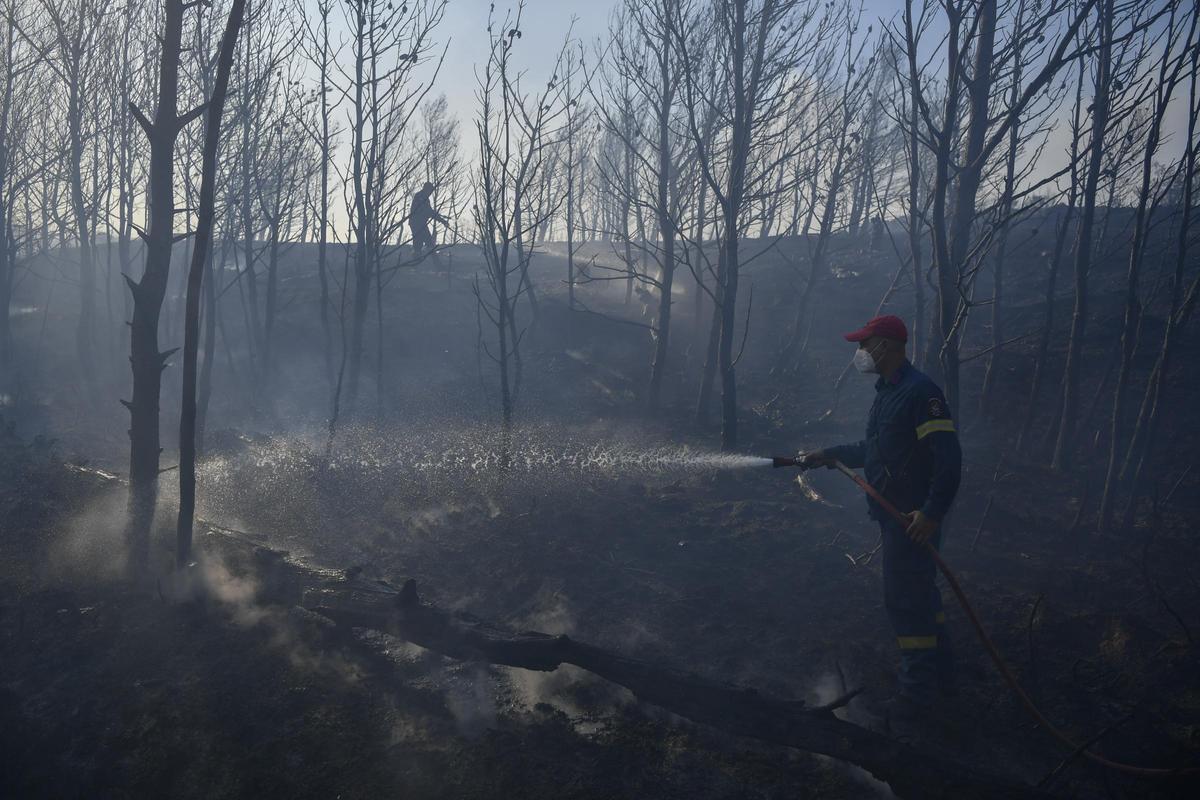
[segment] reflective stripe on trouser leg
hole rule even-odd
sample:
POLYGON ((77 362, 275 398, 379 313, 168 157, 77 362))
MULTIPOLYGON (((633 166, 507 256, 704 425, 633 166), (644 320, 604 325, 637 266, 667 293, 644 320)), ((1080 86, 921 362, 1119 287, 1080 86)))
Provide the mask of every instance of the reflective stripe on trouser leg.
POLYGON ((937 691, 939 672, 939 625, 936 620, 942 608, 936 584, 936 566, 924 548, 912 542, 898 524, 889 521, 881 523, 883 543, 883 570, 885 606, 901 654, 900 690, 918 700, 931 700, 937 691))

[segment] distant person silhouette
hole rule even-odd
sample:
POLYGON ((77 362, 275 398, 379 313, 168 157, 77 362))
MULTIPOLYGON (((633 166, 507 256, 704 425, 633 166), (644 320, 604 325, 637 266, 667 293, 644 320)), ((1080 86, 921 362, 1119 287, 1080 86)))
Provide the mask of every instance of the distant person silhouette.
POLYGON ((430 220, 435 220, 448 227, 449 223, 445 218, 433 209, 430 199, 435 187, 432 183, 426 181, 420 191, 414 194, 409 217, 409 224, 412 235, 414 257, 419 257, 425 250, 432 251, 435 245, 435 239, 430 230, 428 224, 430 220))

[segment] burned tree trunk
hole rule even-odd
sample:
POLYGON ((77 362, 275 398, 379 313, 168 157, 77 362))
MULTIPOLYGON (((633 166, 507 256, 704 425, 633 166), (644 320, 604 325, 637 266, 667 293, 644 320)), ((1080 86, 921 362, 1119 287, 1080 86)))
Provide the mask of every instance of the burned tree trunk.
MULTIPOLYGON (((1071 142, 1069 152, 1069 173, 1070 179, 1066 209, 1057 227, 1053 252, 1050 260, 1045 293, 1045 305, 1043 322, 1034 363, 1034 375, 1024 418, 1016 443, 1016 449, 1021 452, 1025 447, 1031 432, 1036 414, 1040 406, 1040 398, 1048 368, 1047 361, 1055 320, 1057 281, 1066 243, 1069 236, 1078 200, 1078 178, 1080 147, 1082 139, 1082 123, 1084 71, 1081 67, 1077 73, 1074 109, 1071 121, 1071 142)), ((1056 417, 1052 425, 1058 423, 1056 417)))
POLYGON ((672 49, 670 42, 670 9, 662 8, 654 11, 652 18, 655 24, 660 26, 659 37, 651 47, 658 63, 659 95, 656 99, 657 115, 657 158, 655 203, 662 246, 661 274, 658 280, 659 308, 653 331, 655 346, 649 386, 648 405, 652 412, 658 410, 663 379, 666 369, 670 339, 673 283, 676 266, 676 220, 672 214, 671 179, 675 169, 670 138, 670 123, 675 100, 677 77, 673 74, 672 49))
POLYGON ((370 257, 367 177, 364 167, 366 142, 365 138, 366 96, 367 29, 368 25, 367 15, 360 4, 353 18, 355 26, 354 35, 353 118, 351 156, 351 176, 353 188, 354 269, 354 286, 350 341, 348 346, 349 368, 346 391, 346 409, 353 413, 356 409, 362 358, 365 323, 371 283, 371 262, 370 257))
MULTIPOLYGON (((729 39, 732 85, 731 152, 722 207, 724 218, 724 279, 722 283, 722 301, 719 309, 721 324, 718 346, 718 363, 722 394, 722 418, 721 447, 723 451, 734 451, 737 446, 736 364, 732 347, 737 333, 737 300, 739 280, 739 240, 747 163, 751 142, 754 108, 748 99, 747 88, 747 50, 749 43, 746 2, 734 0, 729 11, 730 32, 729 39)), ((768 36, 767 19, 759 20, 758 45, 750 60, 756 71, 750 82, 757 83, 757 70, 761 70, 762 46, 768 36)))
MULTIPOLYGON (((566 148, 565 171, 566 187, 565 198, 565 209, 568 310, 574 310, 576 305, 575 287, 576 281, 576 273, 574 260, 575 252, 576 200, 575 190, 577 181, 575 141, 578 133, 576 110, 578 103, 571 89, 570 77, 572 70, 568 68, 567 86, 568 102, 566 112, 566 148)), ((570 58, 574 58, 573 50, 570 58)))
MULTIPOLYGON (((795 370, 807 348, 813 319, 812 307, 819 287, 827 275, 840 198, 847 189, 852 203, 850 236, 856 235, 856 216, 869 201, 859 197, 870 190, 869 161, 871 157, 864 147, 869 149, 876 118, 873 101, 866 111, 861 102, 861 95, 870 89, 878 58, 873 57, 863 63, 864 43, 855 43, 856 22, 848 17, 844 23, 846 27, 837 69, 844 74, 836 97, 832 98, 833 108, 827 113, 829 130, 821 139, 828 138, 828 157, 832 164, 823 187, 824 201, 822 205, 816 242, 808 241, 809 263, 808 278, 796 304, 794 319, 777 359, 776 369, 795 370), (856 158, 862 166, 857 181, 852 174, 856 158)), ((813 196, 814 209, 819 201, 813 196)))
POLYGON ((634 156, 633 152, 634 142, 632 130, 634 125, 632 108, 623 107, 623 152, 621 226, 621 234, 624 244, 624 266, 628 273, 625 289, 624 304, 629 305, 632 300, 637 267, 634 259, 630 233, 630 215, 637 206, 634 202, 633 160, 634 156))
POLYGON ((692 333, 695 337, 703 331, 702 317, 704 296, 708 291, 704 276, 707 265, 704 256, 704 233, 706 225, 705 213, 707 200, 707 185, 702 176, 698 180, 697 197, 695 209, 694 232, 694 242, 690 255, 685 251, 684 258, 690 258, 690 267, 694 274, 695 292, 693 311, 693 328, 692 333))
MULTIPOLYGON (((203 361, 200 367, 197 384, 196 451, 198 455, 204 455, 208 412, 212 391, 212 376, 215 353, 217 327, 220 310, 216 283, 222 272, 217 271, 214 266, 214 248, 210 245, 205 267, 208 279, 203 283, 204 295, 203 317, 204 325, 204 340, 203 361)), ((223 239, 219 264, 224 262, 227 241, 223 239)))
POLYGON ((705 349, 705 355, 695 417, 696 423, 702 426, 709 425, 713 386, 717 369, 718 351, 721 323, 721 310, 724 299, 724 289, 725 261, 723 240, 719 232, 716 237, 718 248, 718 260, 714 282, 713 306, 705 349))
POLYGON ((78 81, 73 81, 69 87, 68 114, 69 144, 69 186, 72 210, 78 239, 81 306, 76 335, 77 352, 84 377, 90 384, 96 380, 94 342, 96 331, 96 282, 89 214, 82 185, 84 141, 83 134, 83 110, 78 81))
POLYGON ((10 140, 11 126, 10 122, 15 92, 15 76, 17 69, 14 58, 16 51, 15 26, 8 24, 3 35, 4 50, 2 54, 4 68, 3 88, 0 92, 0 392, 6 392, 9 388, 13 355, 10 319, 10 309, 16 262, 15 251, 10 238, 11 230, 10 177, 9 172, 13 147, 10 140))
POLYGON ((200 298, 203 278, 211 246, 215 202, 214 198, 221 123, 237 37, 244 16, 245 0, 233 0, 221 44, 215 83, 207 107, 207 118, 202 165, 202 176, 194 245, 187 277, 182 406, 180 421, 179 509, 177 523, 176 565, 179 569, 185 567, 190 558, 195 500, 196 425, 197 409, 196 395, 200 298))
MULTIPOLYGON (((993 265, 993 294, 991 308, 991 349, 987 359, 979 404, 981 416, 990 417, 994 410, 994 388, 1001 369, 1002 350, 1004 343, 1004 274, 1010 228, 1010 222, 1016 186, 1017 162, 1020 146, 1020 123, 1015 118, 1010 126, 1007 152, 1005 158, 1005 175, 998 212, 1000 229, 997 235, 999 239, 993 265)), ((1023 67, 1021 48, 1023 16, 1018 11, 1013 37, 1012 74, 1007 106, 1014 109, 1019 103, 1023 67)))
MULTIPOLYGON (((528 287, 529 251, 522 248, 522 238, 538 229, 542 221, 527 208, 528 198, 534 195, 547 165, 545 134, 565 118, 569 100, 565 80, 552 79, 536 97, 526 97, 515 91, 512 52, 520 31, 522 6, 503 20, 505 34, 496 34, 488 24, 489 55, 478 77, 478 93, 481 103, 475 126, 481 153, 475 183, 474 214, 484 261, 483 277, 490 291, 485 293, 478 277, 473 286, 479 318, 479 347, 499 368, 502 425, 506 432, 511 428, 522 377, 521 344, 526 329, 519 328, 515 317, 517 300, 528 287), (483 339, 483 318, 496 333, 496 352, 492 351, 483 339)), ((556 76, 565 74, 568 42, 564 43, 554 64, 556 76)))
POLYGON ((1079 402, 1080 362, 1088 315, 1088 281, 1093 246, 1092 235, 1095 219, 1097 189, 1103 160, 1105 136, 1109 113, 1109 92, 1113 31, 1114 0, 1104 0, 1097 8, 1100 37, 1096 69, 1096 90, 1093 100, 1089 158, 1082 195, 1082 208, 1075 248, 1074 281, 1075 301, 1063 379, 1063 398, 1052 463, 1054 469, 1065 470, 1071 466, 1079 402))
POLYGON ((239 281, 239 294, 245 288, 245 300, 248 306, 247 342, 250 360, 256 371, 261 366, 256 364, 261 356, 261 325, 259 315, 258 286, 256 267, 255 239, 256 225, 253 210, 253 188, 255 181, 255 155, 258 150, 258 135, 256 107, 253 99, 255 88, 251 76, 255 74, 254 22, 256 14, 252 13, 246 21, 244 67, 245 83, 241 95, 241 107, 240 196, 239 200, 242 256, 242 266, 239 281))
POLYGON ((1157 434, 1161 410, 1165 406, 1164 395, 1167 390, 1167 376, 1178 345, 1179 334, 1194 309, 1200 289, 1200 277, 1194 277, 1185 294, 1183 287, 1185 267, 1188 261, 1192 216, 1194 211, 1197 165, 1200 160, 1200 138, 1197 134, 1200 105, 1200 47, 1193 45, 1190 61, 1189 118, 1183 168, 1182 216, 1177 231, 1176 257, 1170 292, 1170 306, 1158 356, 1146 389, 1122 470, 1122 477, 1130 477, 1130 495, 1122 522, 1125 527, 1131 522, 1149 455, 1152 451, 1157 434))
MULTIPOLYGON (((95 384, 96 296, 97 292, 93 248, 93 209, 85 192, 85 152, 90 134, 87 117, 92 110, 88 105, 98 94, 96 85, 98 40, 104 31, 101 24, 105 6, 95 0, 81 0, 74 3, 43 3, 38 11, 48 24, 52 45, 44 49, 43 56, 66 88, 64 121, 66 125, 65 176, 68 208, 78 245, 80 305, 75 344, 83 377, 90 386, 95 384)), ((62 210, 57 201, 42 213, 56 216, 62 210)), ((6 26, 21 29, 21 23, 11 14, 6 26)), ((65 246, 68 230, 64 224, 59 230, 65 246)))
MULTIPOLYGON (((919 131, 921 117, 920 110, 919 71, 916 48, 906 48, 908 68, 909 91, 908 100, 907 160, 909 177, 907 229, 915 303, 913 325, 910 331, 912 359, 918 367, 924 366, 923 353, 924 340, 927 334, 925 288, 925 278, 922 259, 920 228, 923 224, 919 207, 921 174, 920 154, 921 142, 919 131)), ((912 41, 915 36, 911 3, 906 3, 904 16, 906 41, 912 41)))
POLYGON ((1074 215, 1074 199, 1073 196, 1058 226, 1053 253, 1050 259, 1045 292, 1045 306, 1042 327, 1039 335, 1038 348, 1034 358, 1034 373, 1025 414, 1015 447, 1019 451, 1023 450, 1031 432, 1036 414, 1040 406, 1040 398, 1048 369, 1049 346, 1053 333, 1055 320, 1057 281, 1065 244, 1074 215))
POLYGON ((210 527, 204 536, 204 549, 214 551, 231 570, 254 572, 260 591, 258 602, 304 608, 334 623, 335 628, 314 624, 307 632, 327 644, 357 642, 348 635, 354 629, 376 631, 404 640, 451 658, 546 672, 571 663, 630 691, 642 702, 727 733, 828 756, 861 767, 888 784, 902 798, 1050 798, 1050 793, 932 750, 899 741, 837 717, 834 711, 854 699, 854 691, 825 706, 810 706, 801 701, 771 697, 755 689, 713 680, 665 665, 643 661, 569 638, 536 632, 514 632, 466 613, 446 611, 421 601, 414 581, 407 581, 399 590, 387 582, 367 580, 360 575, 310 567, 225 530, 210 527))
POLYGON ((332 110, 329 103, 331 54, 329 31, 329 16, 333 5, 329 2, 317 4, 321 22, 321 34, 319 68, 320 80, 321 157, 320 166, 320 184, 318 250, 318 272, 321 290, 321 321, 324 340, 324 357, 327 376, 332 385, 333 379, 333 343, 329 315, 331 304, 327 264, 328 255, 329 201, 329 166, 332 148, 330 121, 332 110))
POLYGON ((150 140, 149 205, 149 226, 146 232, 146 258, 144 274, 139 282, 126 277, 134 303, 130 335, 133 387, 131 400, 124 403, 130 412, 129 518, 127 532, 131 566, 135 572, 144 572, 148 565, 150 534, 156 505, 160 450, 160 407, 161 375, 171 351, 161 352, 158 346, 158 325, 169 274, 174 232, 174 145, 181 128, 204 112, 202 105, 182 116, 177 113, 180 55, 185 3, 181 0, 166 0, 158 85, 158 104, 153 123, 133 104, 130 109, 150 140))
POLYGON ((957 189, 948 241, 935 251, 939 256, 937 264, 939 295, 936 313, 938 328, 937 346, 945 393, 951 404, 958 404, 960 400, 958 344, 963 313, 961 294, 976 214, 976 201, 985 165, 985 141, 990 123, 989 105, 996 26, 997 0, 983 0, 979 7, 977 23, 978 30, 973 72, 969 79, 965 78, 970 116, 963 155, 963 164, 954 181, 957 189))
MULTIPOLYGON (((713 86, 702 89, 697 84, 704 79, 694 68, 702 61, 688 52, 698 45, 681 32, 677 19, 673 34, 684 67, 682 76, 688 129, 698 164, 718 205, 723 226, 719 236, 724 271, 713 294, 721 297, 714 314, 720 325, 716 354, 722 393, 721 449, 729 451, 738 447, 738 420, 735 340, 741 332, 737 323, 740 260, 738 239, 748 225, 748 185, 758 185, 767 179, 769 159, 751 158, 756 148, 769 150, 773 142, 765 121, 775 117, 783 94, 791 90, 791 84, 780 79, 801 63, 800 49, 811 43, 802 41, 811 17, 802 14, 798 3, 752 3, 747 0, 728 0, 715 6, 720 23, 713 27, 717 41, 712 43, 728 55, 713 86), (699 106, 719 115, 728 130, 727 144, 715 149, 702 130, 696 110, 699 106), (776 37, 777 30, 787 34, 776 37)), ((699 415, 704 412, 703 395, 699 415)))
MULTIPOLYGON (((1139 287, 1143 259, 1146 251, 1150 219, 1154 209, 1151 199, 1153 163, 1161 141, 1162 125, 1175 88, 1181 78, 1187 52, 1177 54, 1175 44, 1184 31, 1175 28, 1173 13, 1159 65, 1154 93, 1150 126, 1141 164, 1141 175, 1127 275, 1124 317, 1121 338, 1121 355, 1114 395, 1110 427, 1109 451, 1104 485, 1099 510, 1099 526, 1102 531, 1109 529, 1117 486, 1118 467, 1125 435, 1126 403, 1141 322, 1141 302, 1139 287)), ((1186 41, 1193 42, 1197 18, 1194 13, 1186 41)))
POLYGON ((312 589, 303 595, 304 606, 346 628, 360 628, 387 633, 456 659, 478 661, 538 671, 553 671, 563 664, 572 664, 631 691, 639 700, 726 732, 833 757, 860 766, 890 785, 901 797, 944 798, 1049 797, 1037 789, 898 741, 836 717, 830 708, 808 706, 800 701, 775 699, 754 689, 713 681, 691 673, 642 661, 572 639, 535 632, 513 633, 465 614, 455 615, 420 602, 414 581, 409 580, 399 592, 369 584, 356 590, 352 582, 312 589))
POLYGON ((643 298, 642 315, 651 317, 647 323, 636 323, 649 331, 652 351, 644 397, 648 411, 655 414, 660 407, 663 383, 667 372, 674 315, 673 292, 680 256, 686 261, 683 221, 684 192, 680 190, 681 170, 689 166, 681 155, 680 138, 673 126, 680 113, 678 97, 683 70, 694 68, 673 44, 679 11, 678 4, 660 0, 641 2, 624 0, 610 27, 612 54, 602 72, 607 98, 592 92, 608 133, 616 140, 623 156, 620 166, 616 157, 607 157, 600 163, 610 165, 610 185, 621 193, 620 234, 624 240, 625 254, 622 274, 626 284, 626 303, 634 291, 643 298), (640 269, 634 260, 629 233, 629 207, 636 207, 639 248, 645 259, 646 269, 640 269), (643 211, 650 214, 652 232, 645 231, 643 211), (638 193, 645 187, 647 200, 639 201, 638 193), (644 108, 644 124, 636 115, 644 108))
POLYGON ((828 184, 816 242, 810 253, 810 268, 807 282, 797 304, 796 311, 788 339, 779 358, 778 366, 786 370, 798 367, 797 359, 807 346, 808 332, 811 327, 811 316, 809 312, 816 287, 825 274, 838 196, 841 192, 845 168, 845 140, 849 125, 846 120, 837 146, 837 153, 828 184))

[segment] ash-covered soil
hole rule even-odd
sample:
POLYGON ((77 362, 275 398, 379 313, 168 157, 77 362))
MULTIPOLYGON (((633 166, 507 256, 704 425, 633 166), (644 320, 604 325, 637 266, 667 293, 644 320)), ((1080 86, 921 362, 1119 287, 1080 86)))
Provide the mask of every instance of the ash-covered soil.
MULTIPOLYGON (((892 689, 896 653, 884 618, 875 531, 853 486, 834 472, 811 473, 802 487, 790 472, 714 458, 715 430, 692 421, 704 329, 691 318, 694 288, 683 279, 665 408, 648 416, 638 402, 651 348, 644 330, 565 309, 558 255, 539 259, 540 315, 525 348, 525 383, 511 440, 497 432, 489 365, 479 357, 467 253, 456 252, 451 277, 433 267, 399 275, 386 291, 383 370, 362 388, 359 413, 343 422, 327 454, 327 390, 309 254, 298 247, 279 326, 279 361, 267 381, 249 381, 242 350, 218 357, 206 455, 199 475, 201 518, 332 569, 352 568, 395 582, 412 576, 430 601, 513 627, 558 633, 783 697, 821 703, 860 685, 869 691, 842 713, 863 722, 872 698, 892 689)), ((454 662, 393 640, 317 649, 289 610, 260 603, 253 576, 228 575, 214 559, 203 562, 221 591, 205 605, 179 604, 120 582, 123 418, 115 399, 38 391, 68 367, 48 359, 29 371, 29 405, 4 438, 0 550, 0 728, 3 795, 107 797, 875 797, 887 790, 845 765, 720 734, 635 704, 625 692, 574 669, 546 675, 454 662)), ((1159 502, 1120 536, 1099 536, 1092 525, 1107 400, 1088 410, 1078 470, 1063 475, 1046 469, 1042 444, 1015 456, 1010 447, 1025 409, 1034 338, 1010 346, 996 416, 985 419, 968 396, 960 413, 967 471, 942 549, 1010 663, 1050 717, 1109 756, 1156 766, 1194 762, 1200 754, 1200 682, 1197 673, 1199 475, 1189 470, 1198 428, 1183 408, 1168 416, 1156 468, 1159 502)), ((850 354, 839 335, 871 315, 891 280, 889 258, 843 243, 817 312, 807 356, 794 370, 774 370, 773 357, 790 315, 794 252, 761 257, 749 270, 755 312, 741 368, 742 453, 768 456, 860 437, 872 384, 854 373, 833 390, 850 354)), ((965 680, 932 744, 966 760, 1037 783, 1071 756, 1031 723, 992 669, 949 591, 944 592, 965 680)), ((1176 796, 1190 787, 1106 775, 1075 759, 1049 784, 1069 796, 1176 796)), ((1012 335, 1040 324, 1040 274, 1032 268, 1012 280, 1012 335)), ((582 288, 590 309, 639 320, 617 286, 582 288)), ((1106 341, 1090 340, 1087 383, 1100 398, 1106 341)), ((174 472, 163 475, 162 559, 169 558, 174 472)), ((1119 313, 1119 299, 1100 279, 1094 305, 1100 318, 1119 313)), ((981 313, 964 351, 987 345, 981 313)), ((965 366, 964 386, 978 386, 979 359, 965 366)), ((164 432, 171 427, 172 390, 164 388, 164 432)), ((43 346, 52 353, 59 326, 51 325, 43 346)), ((906 292, 889 309, 908 314, 906 292)))

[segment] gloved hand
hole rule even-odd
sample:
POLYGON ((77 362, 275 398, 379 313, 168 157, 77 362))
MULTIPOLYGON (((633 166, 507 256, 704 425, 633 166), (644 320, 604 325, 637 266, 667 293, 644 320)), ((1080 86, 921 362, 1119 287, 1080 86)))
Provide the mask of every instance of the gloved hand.
POLYGON ((906 532, 912 541, 918 544, 924 544, 929 542, 939 527, 939 522, 927 516, 920 509, 907 514, 909 522, 906 532))
POLYGON ((825 450, 819 450, 808 453, 803 453, 799 454, 797 459, 800 464, 806 468, 813 468, 823 466, 829 469, 833 469, 835 460, 832 456, 826 454, 825 450))

